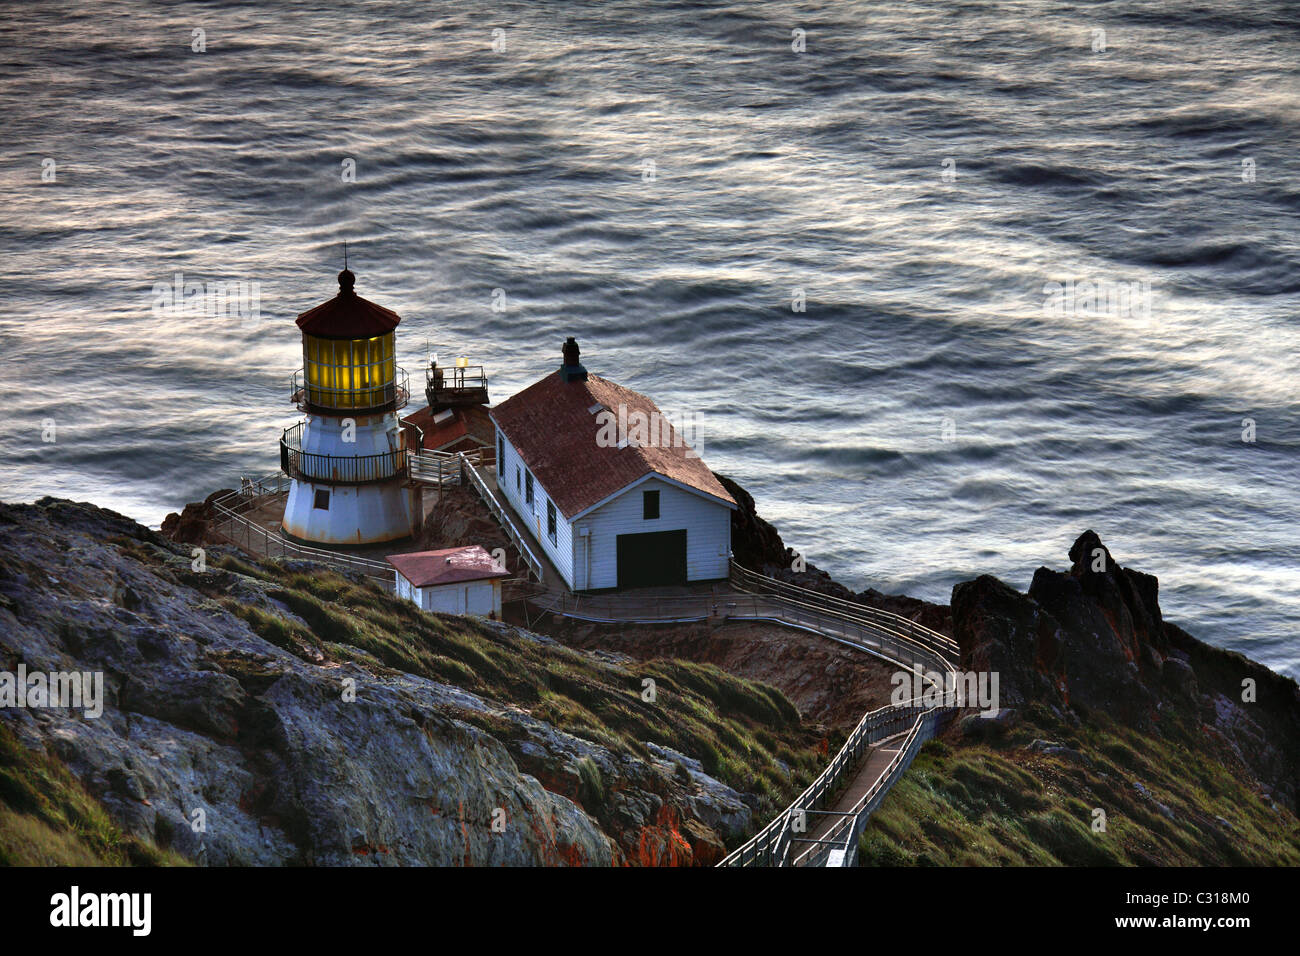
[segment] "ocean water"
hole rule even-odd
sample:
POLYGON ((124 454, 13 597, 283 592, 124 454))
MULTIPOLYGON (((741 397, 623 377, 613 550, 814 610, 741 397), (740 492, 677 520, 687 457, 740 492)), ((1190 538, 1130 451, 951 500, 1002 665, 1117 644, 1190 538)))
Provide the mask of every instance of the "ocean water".
POLYGON ((0 498, 23 501, 50 494, 94 501, 156 525, 168 511, 278 464, 278 431, 295 420, 287 383, 301 361, 295 315, 333 295, 346 239, 359 293, 400 312, 400 360, 418 383, 427 349, 487 365, 497 401, 556 367, 563 337, 577 336, 589 369, 645 392, 697 430, 707 462, 744 484, 790 544, 847 583, 947 601, 953 583, 988 572, 1023 590, 1038 565, 1065 566, 1073 537, 1093 527, 1122 563, 1159 575, 1165 614, 1201 637, 1300 676, 1300 155, 1300 8, 1279 0, 1057 2, 549 3, 105 3, 0 4, 0 403, 0 498), (154 287, 181 273, 187 281, 257 283, 256 318, 155 309, 154 287), (1070 281, 1079 295, 1050 302, 1051 283, 1070 281), (1091 307, 1085 282, 1109 291, 1091 307))

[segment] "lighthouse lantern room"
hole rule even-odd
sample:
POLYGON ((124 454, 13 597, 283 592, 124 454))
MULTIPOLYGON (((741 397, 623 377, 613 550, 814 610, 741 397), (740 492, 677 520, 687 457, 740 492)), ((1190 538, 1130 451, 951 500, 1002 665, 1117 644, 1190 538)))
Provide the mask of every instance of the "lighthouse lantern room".
POLYGON ((401 318, 394 312, 358 296, 354 290, 355 276, 346 267, 339 275, 338 296, 298 316, 297 323, 303 334, 303 368, 293 376, 293 400, 307 417, 284 432, 281 439, 281 465, 292 481, 281 528, 287 537, 315 545, 360 546, 400 540, 413 534, 415 505, 408 487, 405 434, 396 413, 408 400, 406 373, 395 364, 394 331, 401 318))

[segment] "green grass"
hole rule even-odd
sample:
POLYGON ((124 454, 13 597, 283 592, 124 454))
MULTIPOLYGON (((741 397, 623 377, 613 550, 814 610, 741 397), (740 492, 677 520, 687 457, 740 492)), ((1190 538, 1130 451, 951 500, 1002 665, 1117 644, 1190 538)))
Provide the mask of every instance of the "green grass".
POLYGON ((1300 865, 1300 823, 1290 811, 1273 809, 1199 743, 1199 727, 1170 719, 1159 735, 1144 735, 1093 712, 1083 728, 1066 727, 1041 709, 1031 708, 1026 721, 1004 740, 973 742, 957 737, 929 742, 868 824, 860 842, 861 865, 1043 865, 1092 866, 1125 865, 1300 865), (1049 739, 1081 751, 1086 762, 1028 751, 1027 746, 1035 738, 1049 739), (1093 832, 1094 809, 1105 811, 1105 832, 1093 832), (1135 781, 1147 789, 1149 798, 1134 788, 1135 781))
MULTIPOLYGON (((648 742, 671 748, 700 761, 707 772, 735 788, 760 797, 755 823, 761 825, 813 780, 827 758, 818 748, 820 736, 801 722, 795 706, 775 688, 734 677, 711 665, 675 660, 656 660, 622 667, 598 662, 577 651, 525 638, 473 619, 425 612, 374 584, 353 582, 333 573, 291 573, 272 562, 253 564, 221 555, 201 574, 171 565, 171 573, 181 582, 202 591, 272 644, 310 660, 351 661, 373 668, 376 662, 385 667, 458 686, 486 698, 519 707, 560 729, 615 751, 649 759, 648 742), (653 702, 642 700, 642 680, 653 678, 658 694, 653 702), (262 603, 248 599, 250 587, 262 593, 262 603)), ((469 710, 455 715, 510 744, 510 735, 524 733, 517 725, 469 710)), ((593 766, 579 771, 584 797, 602 805, 607 786, 593 766)))
POLYGON ((0 866, 57 866, 186 865, 181 857, 122 832, 99 804, 57 759, 37 754, 21 744, 8 727, 0 721, 0 866))
POLYGON ((604 805, 605 795, 603 779, 599 768, 591 758, 583 757, 578 762, 580 785, 579 795, 581 803, 588 812, 595 812, 604 805))

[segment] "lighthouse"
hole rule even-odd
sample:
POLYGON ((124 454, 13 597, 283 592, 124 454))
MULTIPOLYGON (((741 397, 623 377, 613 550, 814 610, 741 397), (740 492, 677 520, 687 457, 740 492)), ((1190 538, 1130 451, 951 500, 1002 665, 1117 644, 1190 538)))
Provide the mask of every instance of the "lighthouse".
POLYGON ((297 317, 302 336, 303 366, 293 377, 292 400, 307 418, 283 432, 280 444, 282 469, 292 480, 282 525, 285 536, 308 544, 330 547, 365 546, 401 540, 412 536, 418 506, 407 484, 406 437, 396 412, 408 403, 407 374, 395 364, 394 331, 401 319, 396 313, 358 296, 354 290, 355 275, 346 268, 338 274, 339 295, 297 317))

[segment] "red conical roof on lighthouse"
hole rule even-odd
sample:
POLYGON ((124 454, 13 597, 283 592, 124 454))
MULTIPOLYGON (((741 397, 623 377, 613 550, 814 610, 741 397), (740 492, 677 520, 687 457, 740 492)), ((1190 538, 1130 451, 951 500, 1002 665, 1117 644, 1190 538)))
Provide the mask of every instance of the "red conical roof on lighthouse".
POLYGON ((296 323, 303 332, 326 338, 368 338, 392 331, 401 321, 397 313, 358 296, 353 289, 355 278, 354 274, 346 268, 338 274, 340 290, 336 297, 298 316, 296 323))

